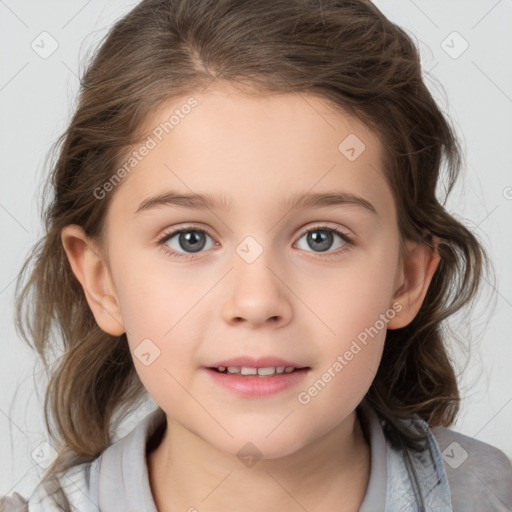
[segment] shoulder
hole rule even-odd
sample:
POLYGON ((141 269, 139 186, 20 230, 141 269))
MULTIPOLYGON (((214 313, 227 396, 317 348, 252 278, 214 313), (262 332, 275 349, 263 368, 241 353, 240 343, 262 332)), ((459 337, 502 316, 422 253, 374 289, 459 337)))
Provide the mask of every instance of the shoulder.
MULTIPOLYGON (((64 496, 68 501, 71 506, 72 510, 78 510, 81 512, 96 512, 99 510, 97 505, 96 492, 96 484, 99 467, 100 457, 90 462, 80 464, 71 468, 60 477, 60 482, 64 496)), ((0 512, 59 512, 63 509, 56 501, 54 497, 54 493, 48 490, 47 486, 41 481, 26 499, 16 492, 11 496, 5 496, 0 501, 0 512)))
POLYGON ((444 427, 431 428, 431 430, 441 450, 445 470, 450 487, 454 512, 462 511, 466 512, 477 511, 512 511, 512 464, 505 454, 494 446, 444 427))
POLYGON ((19 494, 15 492, 12 496, 5 496, 0 499, 0 512, 28 512, 28 501, 19 494))
MULTIPOLYGON (((148 440, 165 426, 165 413, 159 408, 146 415, 133 429, 104 450, 96 459, 72 467, 59 477, 63 493, 73 510, 84 512, 100 512, 100 502, 102 510, 155 510, 150 487, 146 464, 146 450, 148 440)), ((12 496, 4 497, 0 504, 0 511, 11 512, 61 512, 62 508, 55 501, 55 492, 41 482, 27 499, 16 493, 12 496)))

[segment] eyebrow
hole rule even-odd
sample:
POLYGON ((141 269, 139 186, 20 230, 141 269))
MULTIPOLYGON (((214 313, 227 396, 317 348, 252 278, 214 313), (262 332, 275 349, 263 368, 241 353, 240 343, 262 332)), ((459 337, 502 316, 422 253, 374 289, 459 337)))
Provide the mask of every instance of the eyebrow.
MULTIPOLYGON (((376 209, 370 202, 363 198, 352 193, 339 191, 319 193, 302 193, 294 194, 285 199, 284 204, 285 209, 291 210, 313 208, 318 208, 334 206, 356 206, 361 208, 378 216, 379 215, 376 209)), ((169 191, 156 196, 147 198, 141 202, 135 213, 137 213, 159 207, 166 206, 177 206, 192 209, 207 209, 214 210, 229 209, 233 203, 224 196, 215 197, 202 194, 187 194, 169 191)))

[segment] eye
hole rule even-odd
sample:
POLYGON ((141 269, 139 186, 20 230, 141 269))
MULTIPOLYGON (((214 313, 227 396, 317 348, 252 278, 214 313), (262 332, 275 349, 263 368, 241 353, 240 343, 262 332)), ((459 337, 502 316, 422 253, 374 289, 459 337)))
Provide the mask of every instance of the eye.
MULTIPOLYGON (((203 250, 207 244, 207 237, 212 240, 210 236, 205 230, 194 227, 184 227, 165 234, 157 242, 167 254, 173 257, 181 257, 190 259, 194 254, 203 250), (184 253, 180 251, 186 251, 184 253)), ((213 246, 217 245, 214 241, 213 246)), ((207 249, 212 247, 206 247, 207 249)))
MULTIPOLYGON (((199 253, 205 249, 209 249, 218 245, 207 232, 203 229, 192 226, 186 226, 179 229, 175 229, 165 234, 156 242, 169 257, 178 258, 192 259, 195 253, 199 253), (212 242, 208 248, 207 243, 208 237, 212 242)), ((325 256, 335 256, 349 249, 354 245, 353 240, 348 234, 335 227, 322 225, 311 228, 302 230, 301 235, 296 243, 298 244, 304 238, 307 245, 312 248, 314 253, 329 253, 325 256), (334 249, 340 249, 336 251, 330 250, 337 237, 340 241, 334 249)), ((307 247, 299 247, 299 249, 308 250, 307 247)))
MULTIPOLYGON (((338 244, 334 249, 342 248, 338 251, 329 251, 329 255, 338 254, 347 250, 353 245, 353 239, 346 233, 337 228, 321 225, 303 231, 297 243, 305 238, 307 245, 313 249, 313 252, 325 252, 332 248, 333 243, 336 238, 341 239, 342 243, 338 244)), ((298 248, 308 250, 304 246, 298 248)))

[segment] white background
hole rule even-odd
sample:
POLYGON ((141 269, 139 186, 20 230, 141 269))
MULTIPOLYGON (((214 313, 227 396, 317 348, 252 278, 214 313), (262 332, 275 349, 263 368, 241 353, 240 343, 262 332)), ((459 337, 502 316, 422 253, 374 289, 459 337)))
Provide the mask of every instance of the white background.
MULTIPOLYGON (((421 50, 425 80, 443 109, 453 120, 461 137, 466 157, 464 175, 448 203, 448 210, 461 219, 483 240, 495 264, 497 283, 495 287, 486 284, 482 298, 473 312, 470 324, 462 318, 454 319, 452 326, 464 342, 471 340, 469 363, 460 347, 454 344, 452 350, 460 370, 465 369, 460 378, 463 400, 461 413, 453 429, 496 446, 512 458, 512 271, 512 244, 511 240, 512 192, 512 2, 508 0, 380 0, 375 3, 392 20, 413 35, 421 50), (451 46, 452 55, 462 49, 463 39, 470 45, 457 59, 449 55, 442 46, 451 46)), ((1 355, 0 438, 0 496, 16 491, 27 497, 43 472, 30 454, 47 439, 42 414, 43 390, 39 382, 41 367, 34 367, 35 358, 14 331, 12 302, 16 276, 28 251, 42 234, 37 197, 45 173, 44 160, 51 144, 65 128, 71 114, 78 88, 78 76, 94 45, 115 20, 132 8, 138 2, 114 1, 0 0, 0 104, 2 119, 0 126, 1 151, 0 224, 2 244, 0 274, 1 355), (30 47, 44 30, 58 42, 57 50, 44 60, 30 47)), ((120 435, 128 431, 153 405, 149 404, 126 423, 120 435)))

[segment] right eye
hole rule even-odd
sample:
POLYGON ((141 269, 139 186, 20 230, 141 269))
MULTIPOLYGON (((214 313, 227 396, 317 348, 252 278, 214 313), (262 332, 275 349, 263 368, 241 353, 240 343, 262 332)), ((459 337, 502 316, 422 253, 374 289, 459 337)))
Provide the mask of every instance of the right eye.
MULTIPOLYGON (((191 259, 192 255, 201 251, 205 248, 207 236, 211 239, 209 234, 203 229, 192 227, 184 227, 186 228, 175 229, 170 232, 165 233, 157 242, 170 257, 185 258, 191 259)), ((216 242, 213 242, 213 246, 215 246, 216 242)))

